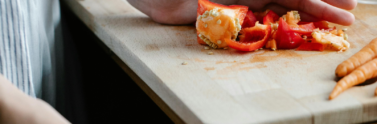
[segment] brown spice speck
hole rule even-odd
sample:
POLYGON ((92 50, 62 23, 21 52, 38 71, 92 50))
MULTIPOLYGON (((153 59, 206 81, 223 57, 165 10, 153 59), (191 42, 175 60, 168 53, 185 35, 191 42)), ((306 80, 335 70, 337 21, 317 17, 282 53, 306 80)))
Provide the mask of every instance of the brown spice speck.
POLYGON ((157 45, 155 44, 149 44, 145 46, 145 50, 148 51, 158 51, 159 49, 157 45))
POLYGON ((214 70, 216 69, 213 67, 207 67, 203 68, 207 71, 214 70))

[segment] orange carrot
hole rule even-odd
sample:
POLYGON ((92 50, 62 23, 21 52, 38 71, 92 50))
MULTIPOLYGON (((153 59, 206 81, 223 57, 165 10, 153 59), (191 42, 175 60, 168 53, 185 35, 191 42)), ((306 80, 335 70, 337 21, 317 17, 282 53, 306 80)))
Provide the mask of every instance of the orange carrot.
POLYGON ((335 72, 336 76, 341 77, 343 77, 350 73, 358 67, 367 62, 371 60, 377 56, 377 38, 373 40, 368 44, 368 45, 363 48, 357 53, 352 56, 347 60, 343 62, 337 67, 335 72))
POLYGON ((330 100, 333 99, 341 93, 351 87, 359 84, 364 82, 368 79, 370 79, 376 77, 377 77, 377 58, 374 59, 357 68, 348 75, 342 78, 337 84, 334 88, 330 96, 329 97, 330 100))

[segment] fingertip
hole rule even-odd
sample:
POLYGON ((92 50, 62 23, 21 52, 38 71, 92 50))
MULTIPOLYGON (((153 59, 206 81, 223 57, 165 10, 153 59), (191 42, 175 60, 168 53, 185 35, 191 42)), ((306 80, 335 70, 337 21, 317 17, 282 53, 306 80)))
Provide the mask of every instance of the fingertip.
POLYGON ((355 8, 357 5, 357 0, 321 0, 335 7, 347 10, 351 10, 355 8))
POLYGON ((348 10, 352 10, 352 9, 356 8, 357 4, 357 0, 349 0, 348 4, 346 5, 348 6, 344 6, 344 9, 348 10))
POLYGON ((327 13, 328 14, 323 14, 322 19, 334 23, 346 26, 348 26, 352 25, 352 24, 355 20, 355 16, 351 13, 347 11, 346 11, 338 8, 334 8, 328 11, 323 11, 323 13, 327 13))
POLYGON ((287 11, 288 11, 290 10, 280 5, 276 4, 269 4, 267 5, 266 5, 264 9, 268 9, 271 10, 280 16, 281 16, 287 13, 287 11))
POLYGON ((338 23, 345 26, 349 26, 352 25, 355 20, 355 16, 351 13, 349 13, 342 18, 344 18, 341 23, 338 23))

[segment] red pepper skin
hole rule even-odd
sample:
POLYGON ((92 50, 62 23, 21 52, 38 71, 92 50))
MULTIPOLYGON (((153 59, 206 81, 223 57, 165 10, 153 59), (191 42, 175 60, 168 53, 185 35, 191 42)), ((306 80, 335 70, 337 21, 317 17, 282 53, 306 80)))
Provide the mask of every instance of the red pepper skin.
POLYGON ((303 43, 295 50, 302 51, 323 51, 324 49, 324 45, 319 43, 303 43))
POLYGON ((300 27, 291 27, 290 25, 290 30, 292 30, 294 32, 304 35, 311 35, 311 34, 315 28, 316 28, 312 22, 308 23, 304 24, 298 26, 300 27))
POLYGON ((289 29, 291 28, 289 26, 281 17, 279 21, 279 26, 274 39, 277 41, 277 45, 278 49, 292 49, 297 48, 300 44, 304 42, 304 41, 301 37, 301 35, 289 29))
POLYGON ((243 24, 242 25, 242 30, 243 28, 254 27, 256 22, 257 22, 257 20, 252 11, 250 10, 249 9, 244 20, 243 24))
POLYGON ((270 23, 273 23, 279 20, 279 16, 274 12, 271 10, 266 14, 267 15, 263 17, 263 24, 266 25, 270 25, 270 23))
POLYGON ((329 25, 330 24, 326 21, 320 21, 316 22, 313 22, 313 24, 314 24, 316 28, 322 29, 326 29, 325 30, 330 28, 329 25))
POLYGON ((263 12, 257 12, 253 13, 257 20, 258 21, 260 22, 258 23, 262 23, 263 21, 263 19, 267 13, 267 11, 263 12))
POLYGON ((267 42, 271 35, 271 26, 269 25, 268 24, 266 29, 262 29, 257 26, 252 27, 248 28, 242 29, 240 37, 240 41, 238 42, 230 39, 226 39, 225 41, 229 47, 242 51, 253 51, 257 49, 262 48, 267 42))
MULTIPOLYGON (((302 21, 298 22, 298 25, 309 24, 307 23, 311 23, 313 22, 307 22, 302 21)), ((314 24, 315 23, 313 23, 313 24, 314 24)))

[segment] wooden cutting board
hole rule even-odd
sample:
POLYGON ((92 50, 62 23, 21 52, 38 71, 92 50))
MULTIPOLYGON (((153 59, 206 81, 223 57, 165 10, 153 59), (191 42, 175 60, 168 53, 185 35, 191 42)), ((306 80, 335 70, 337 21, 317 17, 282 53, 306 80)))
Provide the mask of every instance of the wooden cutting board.
POLYGON ((228 50, 205 50, 203 45, 197 45, 195 28, 190 26, 171 26, 158 24, 154 22, 145 15, 130 6, 126 1, 118 0, 66 0, 69 6, 88 27, 118 56, 186 123, 315 123, 319 124, 356 123, 377 120, 377 98, 373 97, 374 90, 377 86, 377 83, 351 88, 332 101, 327 99, 337 80, 334 74, 336 66, 359 50, 377 36, 377 5, 359 5, 353 12, 357 19, 352 26, 346 27, 351 47, 348 51, 342 53, 332 52, 312 52, 288 50, 280 50, 276 51, 262 50, 255 52, 240 52, 232 49, 228 50), (211 51, 215 55, 207 55, 211 51), (181 64, 187 61, 187 65, 181 64))

